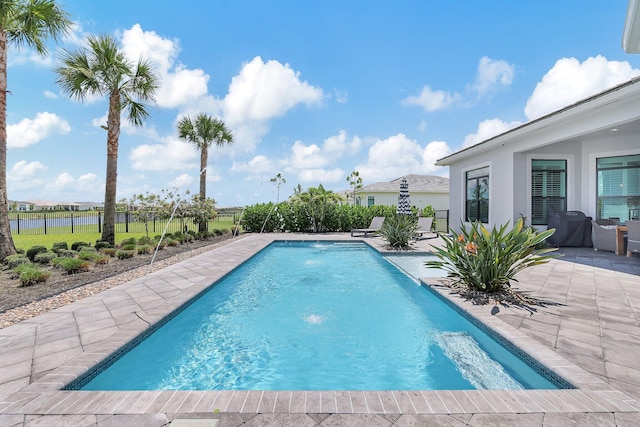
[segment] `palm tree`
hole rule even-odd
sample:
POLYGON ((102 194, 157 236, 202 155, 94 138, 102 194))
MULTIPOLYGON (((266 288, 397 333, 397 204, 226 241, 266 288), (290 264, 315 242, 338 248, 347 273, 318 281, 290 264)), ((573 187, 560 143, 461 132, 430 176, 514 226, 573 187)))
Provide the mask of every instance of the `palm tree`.
POLYGON ((326 216, 326 212, 329 208, 329 206, 339 204, 342 200, 340 195, 324 188, 322 184, 317 187, 312 187, 303 192, 298 192, 293 196, 292 201, 299 204, 306 205, 309 210, 312 222, 313 230, 316 232, 320 232, 324 231, 324 221, 326 216))
POLYGON ((104 224, 101 239, 115 245, 115 219, 118 149, 122 110, 126 115, 126 119, 135 126, 142 126, 143 122, 149 115, 143 102, 152 102, 158 86, 157 78, 148 61, 141 57, 136 64, 129 61, 110 35, 88 36, 87 45, 75 51, 63 51, 60 58, 62 64, 55 69, 58 76, 56 81, 64 92, 73 98, 81 101, 92 96, 108 96, 109 102, 107 125, 107 157, 104 214, 104 224))
MULTIPOLYGON (((231 132, 226 127, 223 121, 205 114, 201 112, 193 122, 188 115, 179 120, 178 125, 178 134, 180 139, 193 143, 199 149, 201 154, 200 169, 200 197, 201 201, 206 200, 206 177, 208 158, 208 150, 214 143, 218 146, 222 146, 233 142, 233 137, 231 132)), ((199 229, 200 233, 206 231, 206 222, 199 222, 199 229)))
POLYGON ((6 171, 7 139, 6 113, 7 75, 7 55, 9 43, 19 49, 25 45, 34 49, 41 55, 46 55, 48 51, 45 45, 46 39, 51 38, 57 41, 68 32, 71 27, 71 22, 67 13, 63 10, 52 0, 0 0, 0 7, 0 260, 17 252, 11 234, 8 212, 8 201, 6 171))
POLYGON ((277 185, 277 199, 276 204, 280 203, 279 202, 279 190, 282 185, 286 183, 286 179, 283 177, 281 173, 279 173, 274 177, 269 180, 276 185, 277 185))

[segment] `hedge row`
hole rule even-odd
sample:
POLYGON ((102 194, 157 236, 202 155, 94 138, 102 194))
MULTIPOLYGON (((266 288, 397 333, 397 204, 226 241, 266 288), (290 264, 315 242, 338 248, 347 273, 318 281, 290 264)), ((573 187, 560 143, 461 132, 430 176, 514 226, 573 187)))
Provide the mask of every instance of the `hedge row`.
MULTIPOLYGON (((241 218, 240 223, 244 230, 248 232, 313 232, 313 222, 307 206, 303 204, 294 204, 286 202, 282 202, 277 205, 273 203, 257 204, 246 208, 241 218)), ((354 228, 365 228, 369 226, 373 217, 378 216, 390 216, 396 214, 396 207, 379 205, 367 207, 363 206, 326 204, 324 212, 324 218, 322 222, 322 232, 347 232, 354 228)))

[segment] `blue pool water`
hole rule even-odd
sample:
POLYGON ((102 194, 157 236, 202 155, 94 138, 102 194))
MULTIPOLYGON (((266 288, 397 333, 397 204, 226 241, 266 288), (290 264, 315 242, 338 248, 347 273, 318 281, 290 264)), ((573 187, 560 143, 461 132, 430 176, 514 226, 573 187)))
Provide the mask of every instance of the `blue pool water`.
POLYGON ((275 242, 221 280, 194 302, 84 385, 82 390, 152 390, 171 389, 194 390, 312 390, 485 389, 558 388, 518 358, 405 273, 365 244, 332 242, 275 242))

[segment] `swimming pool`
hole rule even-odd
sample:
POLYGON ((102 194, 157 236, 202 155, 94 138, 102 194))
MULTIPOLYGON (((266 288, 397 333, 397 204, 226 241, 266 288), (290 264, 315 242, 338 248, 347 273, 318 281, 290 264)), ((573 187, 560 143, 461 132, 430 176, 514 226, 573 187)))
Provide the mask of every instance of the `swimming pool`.
POLYGON ((101 372, 103 365, 76 383, 82 390, 147 390, 174 389, 197 390, 215 389, 238 390, 350 390, 512 388, 557 388, 554 384, 493 340, 490 336, 461 316, 426 288, 420 286, 365 244, 333 242, 316 243, 276 242, 217 283, 210 290, 101 372))

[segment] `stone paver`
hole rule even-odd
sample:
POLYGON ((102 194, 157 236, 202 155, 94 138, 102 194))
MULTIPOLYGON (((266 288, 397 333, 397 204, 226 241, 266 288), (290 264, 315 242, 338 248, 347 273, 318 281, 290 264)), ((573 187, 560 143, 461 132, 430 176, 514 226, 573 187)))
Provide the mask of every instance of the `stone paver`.
MULTIPOLYGON (((315 235, 262 235, 250 236, 31 319, 0 330, 0 425, 15 426, 44 425, 78 425, 107 426, 124 425, 157 426, 192 419, 192 425, 214 421, 220 426, 259 425, 387 426, 440 425, 640 425, 640 416, 640 292, 640 257, 628 258, 581 248, 562 248, 563 258, 521 272, 516 288, 547 303, 525 310, 519 307, 474 305, 456 296, 434 282, 433 290, 476 318, 579 388, 570 390, 475 391, 320 391, 316 392, 226 391, 170 391, 94 392, 60 391, 60 387, 83 373, 123 345, 275 239, 363 240, 384 253, 381 238, 353 239, 347 234, 315 235)), ((417 241, 416 250, 426 251, 440 239, 417 241)))

